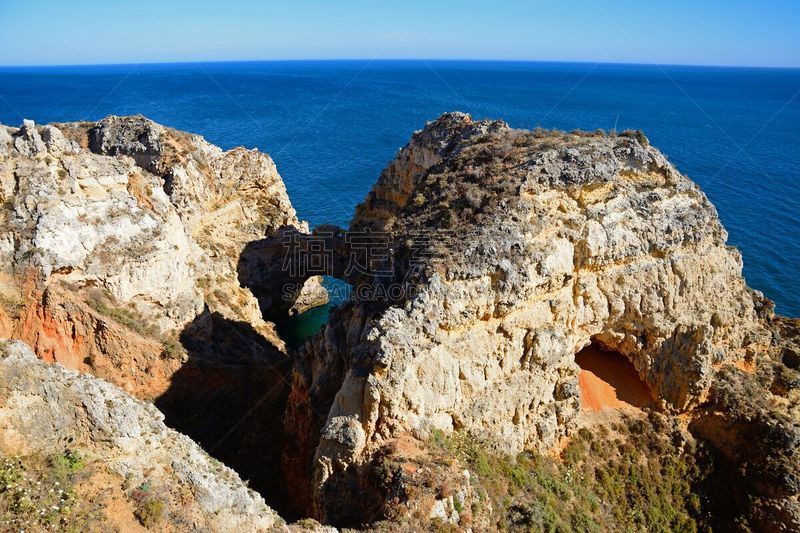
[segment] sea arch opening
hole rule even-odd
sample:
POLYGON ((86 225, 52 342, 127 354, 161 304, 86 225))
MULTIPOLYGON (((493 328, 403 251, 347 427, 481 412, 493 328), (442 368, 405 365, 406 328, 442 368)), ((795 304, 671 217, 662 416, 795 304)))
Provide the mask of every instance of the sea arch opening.
POLYGON ((352 286, 343 280, 330 276, 323 276, 322 286, 328 291, 328 301, 324 304, 293 315, 288 315, 275 320, 277 332, 291 350, 297 350, 310 338, 319 333, 328 321, 331 310, 349 300, 352 294, 352 286))

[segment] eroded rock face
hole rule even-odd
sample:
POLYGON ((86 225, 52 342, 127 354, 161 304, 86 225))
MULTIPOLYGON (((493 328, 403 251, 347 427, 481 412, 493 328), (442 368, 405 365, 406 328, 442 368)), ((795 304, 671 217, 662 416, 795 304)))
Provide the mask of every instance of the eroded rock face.
MULTIPOLYGON (((16 455, 62 453, 66 442, 88 462, 98 462, 106 466, 112 481, 105 481, 109 485, 86 488, 93 497, 105 497, 103 491, 124 493, 123 486, 134 487, 146 482, 153 493, 159 495, 165 505, 165 521, 188 531, 263 531, 272 528, 285 528, 285 522, 253 491, 247 488, 236 473, 212 459, 196 444, 187 437, 165 426, 162 414, 150 404, 137 400, 105 381, 38 360, 33 352, 20 341, 0 341, 0 450, 5 456, 16 455)), ((94 524, 100 528, 113 517, 105 516, 94 524)))
MULTIPOLYGON (((104 378, 141 399, 154 400, 171 426, 187 434, 245 476, 274 503, 284 497, 280 464, 283 437, 282 416, 288 391, 290 360, 272 321, 277 317, 323 303, 328 298, 318 279, 308 280, 294 299, 260 300, 239 281, 238 268, 245 245, 289 226, 301 233, 309 230, 297 217, 272 159, 267 154, 241 148, 224 151, 198 136, 164 127, 143 117, 111 117, 101 121, 38 126, 27 120, 20 129, 0 128, 0 336, 25 340, 40 358, 104 378)), ((254 275, 253 285, 263 281, 254 275)))
MULTIPOLYGON (((794 321, 774 317, 769 302, 746 286, 739 253, 726 245, 727 235, 706 196, 639 133, 615 135, 512 130, 503 122, 479 121, 455 112, 427 125, 402 149, 357 211, 347 235, 339 228, 320 228, 313 237, 296 217, 271 159, 252 150, 223 151, 195 136, 166 128, 141 117, 110 117, 100 122, 0 128, 0 335, 26 339, 40 358, 101 376, 139 397, 153 399, 168 421, 242 474, 288 516, 312 516, 336 525, 359 525, 414 509, 421 516, 461 525, 459 508, 479 498, 459 462, 418 461, 426 475, 403 471, 409 457, 433 457, 425 441, 435 432, 476 435, 508 454, 526 450, 550 453, 571 437, 579 424, 580 389, 575 354, 591 344, 626 356, 670 423, 711 446, 721 485, 716 504, 733 501, 752 527, 795 529, 800 522, 798 467, 800 384, 800 326, 794 321), (332 273, 352 284, 356 299, 334 310, 326 327, 290 359, 270 320, 320 303, 326 297, 318 279, 285 271, 286 239, 321 237, 333 254, 332 273), (348 238, 355 234, 385 237, 389 244, 365 270, 350 268, 361 250, 348 238), (413 502, 413 479, 445 481, 456 493, 413 502), (398 477, 381 466, 389 464, 406 473, 398 477)), ((164 478, 184 484, 206 464, 169 447, 158 410, 145 407, 142 416, 95 405, 113 392, 96 380, 12 355, 0 371, 0 423, 8 423, 6 449, 24 448, 25 438, 44 451, 55 444, 48 435, 73 435, 102 461, 114 461, 109 445, 137 455, 142 439, 157 434, 156 455, 141 454, 155 464, 178 452, 164 478), (30 421, 23 420, 19 389, 38 410, 30 421), (48 402, 64 402, 64 414, 48 402), (85 400, 86 412, 71 409, 85 400)), ((228 519, 246 529, 262 526, 260 510, 222 486, 222 498, 236 511, 228 519)), ((217 504, 213 499, 189 511, 198 525, 217 504)), ((123 476, 142 467, 125 459, 123 476)))
MULTIPOLYGON (((297 219, 272 159, 257 151, 238 148, 226 152, 197 136, 163 127, 143 117, 111 117, 96 123, 57 124, 39 127, 27 120, 19 130, 3 128, 4 138, 0 138, 0 194, 3 204, 0 238, 0 289, 6 302, 17 303, 5 308, 5 334, 25 339, 41 355, 79 369, 87 360, 102 366, 101 356, 116 357, 101 341, 83 342, 104 337, 94 319, 65 329, 63 325, 77 322, 51 312, 55 292, 74 309, 90 303, 80 314, 96 314, 124 320, 126 314, 143 329, 167 339, 177 337, 201 315, 217 313, 232 322, 247 324, 278 351, 285 349, 271 322, 265 322, 257 301, 239 282, 236 268, 245 245, 287 225, 306 232, 308 227, 297 219)), ((311 280, 302 304, 305 308, 325 301, 318 280, 311 280)), ((143 356, 154 370, 168 374, 176 369, 174 364, 143 356)), ((131 379, 105 372, 101 374, 124 387, 131 379)), ((105 329, 114 330, 114 320, 106 320, 105 329)))
POLYGON ((388 232, 394 245, 387 273, 349 280, 373 289, 369 294, 396 294, 389 301, 359 300, 337 311, 323 332, 302 348, 295 373, 286 426, 297 441, 285 460, 289 471, 311 471, 310 505, 319 518, 350 524, 362 510, 345 512, 342 501, 361 499, 369 482, 370 461, 385 444, 406 433, 424 439, 432 429, 461 430, 492 436, 506 451, 549 450, 572 431, 579 404, 575 354, 593 341, 630 359, 665 411, 686 412, 704 402, 719 368, 757 359, 770 346, 770 335, 757 314, 753 294, 743 281, 741 254, 726 245, 727 235, 707 197, 640 135, 569 134, 514 130, 501 122, 475 121, 463 114, 447 114, 418 132, 390 165, 356 213, 350 231, 388 232))

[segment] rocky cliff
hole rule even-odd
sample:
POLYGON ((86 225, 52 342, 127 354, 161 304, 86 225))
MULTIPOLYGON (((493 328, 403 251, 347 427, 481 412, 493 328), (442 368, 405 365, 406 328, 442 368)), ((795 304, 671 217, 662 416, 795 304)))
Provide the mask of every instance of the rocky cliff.
MULTIPOLYGON (((155 395, 178 364, 160 356, 161 348, 123 336, 116 324, 169 342, 192 324, 208 330, 198 317, 219 316, 229 322, 246 324, 280 352, 285 347, 264 314, 274 314, 272 309, 261 309, 250 291, 240 285, 236 269, 243 246, 288 225, 307 232, 307 227, 297 219, 272 159, 258 151, 239 148, 225 152, 194 135, 167 128, 141 117, 109 117, 97 123, 54 124, 38 127, 28 120, 20 129, 0 127, 0 193, 3 203, 0 254, 3 333, 27 340, 41 357, 87 371, 87 365, 131 392, 155 395), (140 343, 142 355, 138 364, 119 373, 117 344, 131 345, 140 343)), ((309 305, 324 303, 324 291, 314 279, 306 291, 320 296, 309 305)))
POLYGON ((3 457, 4 485, 0 491, 11 492, 19 485, 31 507, 24 523, 4 524, 3 529, 43 530, 51 525, 62 530, 70 530, 84 518, 81 514, 91 502, 99 508, 85 525, 92 530, 143 530, 142 525, 167 531, 197 531, 266 530, 286 527, 282 519, 231 470, 210 457, 194 442, 164 425, 162 414, 150 404, 137 400, 103 380, 40 361, 24 343, 1 341, 0 349, 0 453, 3 457), (68 470, 53 486, 22 488, 30 478, 12 475, 11 466, 24 467, 36 456, 62 457, 65 452, 69 460, 63 464, 51 460, 48 468, 68 470), (54 507, 40 510, 34 506, 55 491, 68 493, 54 507), (74 491, 66 483, 71 474, 80 474, 83 478, 74 491))
MULTIPOLYGON (((430 528, 433 523, 461 529, 644 529, 749 528, 769 531, 800 529, 800 424, 800 328, 797 321, 774 316, 771 303, 745 285, 740 253, 726 244, 727 235, 707 197, 637 131, 618 134, 511 129, 507 124, 451 112, 426 125, 392 161, 356 212, 349 229, 318 227, 312 235, 295 214, 273 163, 267 155, 239 148, 224 152, 196 136, 166 128, 141 117, 112 117, 96 122, 0 128, 0 335, 26 340, 44 360, 102 378, 161 409, 166 425, 187 434, 246 479, 285 517, 311 516, 329 524, 389 530, 430 528), (329 273, 351 284, 354 298, 333 311, 325 328, 296 351, 286 347, 273 321, 326 300, 318 278, 301 267, 323 252, 329 273)), ((193 443, 163 426, 160 412, 99 381, 23 357, 17 344, 0 368, 0 408, 4 453, 24 453, 30 471, 61 476, 77 461, 69 448, 60 455, 55 435, 75 441, 112 487, 131 474, 123 494, 141 524, 166 506, 173 527, 256 527, 283 523, 221 466, 200 483, 191 474, 217 468, 193 443), (152 503, 153 483, 163 488, 177 480, 161 503, 152 503), (224 521, 209 516, 223 500, 231 504, 224 521), (187 515, 172 509, 183 498, 188 502, 187 515), (219 489, 220 499, 193 496, 219 489), (141 441, 156 440, 155 449, 143 451, 141 441), (36 417, 24 419, 26 405, 36 417)), ((12 473, 25 466, 13 459, 3 468, 12 473)))
MULTIPOLYGON (((726 244, 727 235, 707 197, 638 132, 617 135, 515 130, 497 121, 475 121, 463 114, 446 114, 416 134, 384 172, 368 197, 357 209, 349 232, 386 235, 391 247, 371 272, 350 274, 357 298, 336 311, 322 333, 302 347, 295 369, 286 425, 295 442, 285 459, 285 469, 295 478, 310 480, 300 491, 317 517, 337 523, 354 523, 365 515, 385 513, 384 491, 375 477, 376 459, 392 455, 399 438, 425 443, 435 431, 489 436, 497 449, 510 453, 553 450, 573 436, 580 420, 580 391, 575 354, 591 344, 627 357, 663 412, 702 419, 719 404, 719 387, 741 390, 739 382, 776 352, 764 301, 744 283, 740 253, 726 244), (358 509, 343 503, 360 501, 358 509)), ((792 480, 779 495, 758 492, 798 519, 797 488, 792 480)), ((785 441, 774 454, 789 457, 797 447, 797 423, 780 425, 785 441)), ((779 471, 796 481, 797 468, 783 461, 779 471)), ((724 440, 728 430, 719 429, 707 438, 724 440)), ((770 393, 759 387, 766 404, 770 393)))
POLYGON ((103 378, 142 399, 155 400, 170 425, 194 437, 216 455, 245 473, 264 493, 282 494, 279 461, 283 411, 291 362, 271 319, 327 301, 327 295, 315 277, 293 294, 281 293, 273 299, 257 298, 250 289, 266 282, 255 274, 245 287, 239 280, 238 267, 245 245, 287 227, 306 233, 307 225, 297 219, 275 165, 267 154, 241 148, 224 151, 198 136, 164 127, 144 117, 109 117, 101 121, 38 126, 27 120, 20 128, 0 127, 0 337, 18 338, 29 344, 40 358, 103 378), (274 441, 274 446, 264 447, 262 439, 274 441))

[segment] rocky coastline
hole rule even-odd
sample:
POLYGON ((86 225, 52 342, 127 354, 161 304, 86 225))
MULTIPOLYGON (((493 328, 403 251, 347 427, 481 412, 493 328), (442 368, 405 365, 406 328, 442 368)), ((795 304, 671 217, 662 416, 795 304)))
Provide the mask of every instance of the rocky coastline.
MULTIPOLYGON (((386 167, 346 228, 309 226, 298 219, 272 159, 256 150, 222 150, 198 136, 168 128, 140 116, 0 129, 0 339, 5 339, 0 360, 0 454, 4 457, 81 457, 91 468, 67 475, 87 501, 98 496, 84 488, 100 475, 112 498, 85 520, 113 528, 211 531, 352 528, 383 530, 453 529, 463 530, 737 529, 784 531, 800 529, 800 321, 775 315, 770 301, 746 285, 740 252, 730 246, 716 210, 699 187, 675 168, 640 132, 529 131, 449 112, 424 126, 386 167), (336 277, 352 287, 353 298, 332 310, 322 330, 295 350, 281 338, 276 322, 328 302, 320 274, 336 277), (590 407, 591 386, 608 388, 590 407)), ((57 514, 47 519, 64 526, 76 517, 57 514)))

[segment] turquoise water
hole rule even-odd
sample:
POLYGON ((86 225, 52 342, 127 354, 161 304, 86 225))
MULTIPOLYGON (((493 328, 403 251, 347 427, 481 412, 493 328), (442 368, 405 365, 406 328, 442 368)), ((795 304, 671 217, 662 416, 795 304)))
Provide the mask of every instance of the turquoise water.
MULTIPOLYGON (((298 348, 309 337, 317 333, 326 322, 331 308, 342 301, 336 298, 331 298, 327 305, 321 306, 310 310, 298 315, 292 316, 284 320, 277 324, 278 331, 288 346, 292 348, 298 348)), ((326 279, 324 284, 329 288, 336 285, 337 281, 333 279, 326 279)))
POLYGON ((268 151, 275 160, 299 215, 315 225, 322 223, 347 224, 355 206, 364 197, 382 169, 415 130, 444 111, 461 110, 477 116, 503 119, 516 127, 641 129, 681 170, 701 185, 718 209, 732 244, 742 249, 748 283, 776 301, 778 312, 800 316, 800 144, 800 70, 505 62, 338 62, 287 62, 27 68, 0 68, 0 122, 17 126, 24 117, 41 122, 99 119, 108 114, 144 114, 159 122, 201 134, 225 148, 242 145, 268 151))

